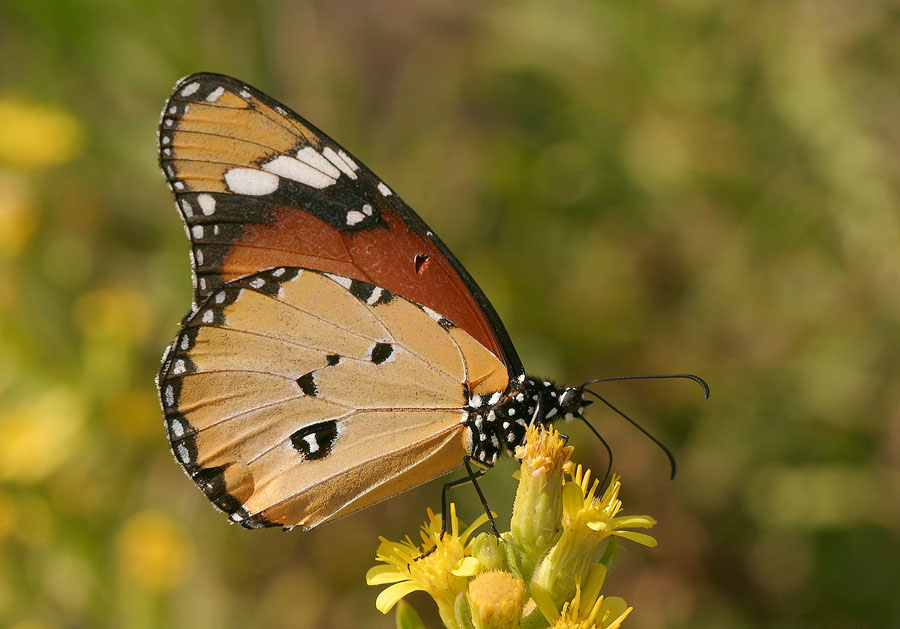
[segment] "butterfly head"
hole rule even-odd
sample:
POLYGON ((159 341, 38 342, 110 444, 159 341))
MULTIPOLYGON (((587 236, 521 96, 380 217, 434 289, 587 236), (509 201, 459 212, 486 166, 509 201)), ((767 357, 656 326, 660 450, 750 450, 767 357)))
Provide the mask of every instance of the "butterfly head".
POLYGON ((566 421, 577 417, 581 417, 586 406, 593 403, 585 399, 583 389, 578 387, 563 387, 558 394, 557 403, 560 413, 566 421))

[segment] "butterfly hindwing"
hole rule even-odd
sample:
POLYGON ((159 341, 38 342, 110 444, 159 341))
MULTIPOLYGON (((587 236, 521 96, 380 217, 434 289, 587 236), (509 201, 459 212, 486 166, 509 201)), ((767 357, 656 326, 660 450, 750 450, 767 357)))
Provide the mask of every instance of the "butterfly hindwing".
POLYGON ((159 379, 160 394, 174 455, 213 503, 246 526, 280 525, 310 527, 372 504, 458 467, 471 446, 464 408, 473 394, 488 395, 506 390, 510 377, 502 362, 469 334, 436 313, 382 287, 334 274, 292 267, 277 267, 222 284, 193 310, 166 355, 159 379))
POLYGON ((476 283, 432 231, 388 186, 339 145, 289 109, 236 79, 216 74, 196 74, 179 81, 165 107, 160 126, 160 163, 174 193, 190 239, 197 305, 227 282, 270 268, 289 266, 320 270, 376 285, 442 314, 496 356, 512 374, 523 374, 521 363, 498 316, 476 283))

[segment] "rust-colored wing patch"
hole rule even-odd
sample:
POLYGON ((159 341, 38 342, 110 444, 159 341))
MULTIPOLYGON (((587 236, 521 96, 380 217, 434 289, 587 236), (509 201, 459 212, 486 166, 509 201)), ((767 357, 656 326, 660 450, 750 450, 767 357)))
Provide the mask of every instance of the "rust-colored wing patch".
POLYGON ((422 220, 374 174, 322 132, 279 103, 234 78, 214 74, 196 74, 179 81, 164 108, 159 131, 160 164, 173 192, 190 239, 196 306, 228 281, 280 266, 309 268, 371 283, 437 311, 476 340, 517 375, 523 373, 519 360, 495 311, 472 278, 422 220))

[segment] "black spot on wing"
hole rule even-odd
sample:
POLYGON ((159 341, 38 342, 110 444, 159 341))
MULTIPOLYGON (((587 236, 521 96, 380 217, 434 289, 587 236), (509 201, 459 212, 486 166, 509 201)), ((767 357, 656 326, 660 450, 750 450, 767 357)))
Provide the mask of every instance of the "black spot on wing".
POLYGON ((376 343, 371 350, 371 359, 374 364, 381 364, 388 360, 393 353, 393 346, 389 343, 376 343))
POLYGON ((359 299, 368 305, 372 306, 389 303, 393 297, 393 293, 385 289, 364 281, 352 280, 349 291, 359 299))
POLYGON ((329 455, 338 435, 336 420, 330 420, 304 427, 291 435, 291 442, 294 448, 307 459, 312 460, 323 458, 329 455))
POLYGON ((329 354, 326 358, 327 362, 329 366, 334 366, 339 364, 341 357, 336 354, 329 354))
POLYGON ((315 372, 310 372, 298 378, 296 381, 302 392, 308 396, 316 396, 318 392, 315 380, 315 372))

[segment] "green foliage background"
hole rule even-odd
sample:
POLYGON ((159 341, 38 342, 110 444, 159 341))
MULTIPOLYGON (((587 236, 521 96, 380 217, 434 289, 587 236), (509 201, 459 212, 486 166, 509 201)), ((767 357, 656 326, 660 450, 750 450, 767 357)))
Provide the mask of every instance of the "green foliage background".
MULTIPOLYGON (((492 298, 531 371, 573 384, 599 376, 692 371, 709 378, 714 394, 707 403, 688 382, 609 384, 602 391, 674 448, 681 471, 670 483, 662 454, 622 421, 594 406, 589 417, 613 444, 627 510, 657 516, 658 550, 625 548, 605 588, 637 607, 626 627, 900 627, 900 354, 900 159, 900 32, 896 2, 835 0, 526 1, 114 2, 1 0, 0 5, 0 625, 22 629, 69 627, 390 627, 363 581, 380 533, 395 538, 413 530, 440 495, 434 484, 308 534, 230 528, 186 479, 168 452, 152 382, 160 356, 189 305, 189 272, 183 231, 156 163, 155 134, 160 108, 176 78, 201 69, 237 75, 300 111, 366 162, 440 233, 492 298)), ((586 429, 568 425, 578 459, 602 470, 605 455, 586 429)), ((495 509, 507 509, 514 485, 507 462, 484 482, 495 509)), ((473 520, 480 508, 465 490, 458 495, 463 516, 473 520)))

